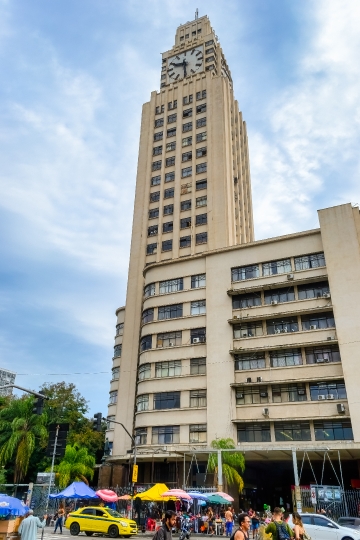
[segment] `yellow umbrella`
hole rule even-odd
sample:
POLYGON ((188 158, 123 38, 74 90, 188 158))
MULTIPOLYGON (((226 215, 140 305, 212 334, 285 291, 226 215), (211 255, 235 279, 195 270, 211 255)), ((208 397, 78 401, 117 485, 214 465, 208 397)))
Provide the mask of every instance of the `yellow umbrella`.
POLYGON ((168 491, 168 487, 164 484, 158 483, 160 484, 156 484, 145 492, 139 493, 134 496, 134 498, 138 497, 143 501, 155 501, 159 502, 163 501, 176 500, 176 498, 174 497, 162 497, 161 494, 166 492, 168 491))

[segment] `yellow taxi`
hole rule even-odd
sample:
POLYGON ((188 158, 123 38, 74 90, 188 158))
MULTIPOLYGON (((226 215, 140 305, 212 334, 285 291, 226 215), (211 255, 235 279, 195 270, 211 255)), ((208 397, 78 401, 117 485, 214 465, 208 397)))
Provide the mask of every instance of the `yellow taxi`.
POLYGON ((101 507, 87 507, 81 508, 69 514, 65 523, 65 527, 69 529, 71 535, 77 535, 81 532, 85 532, 86 536, 91 536, 96 533, 109 535, 112 539, 121 536, 127 538, 138 533, 136 522, 123 517, 116 511, 109 508, 101 507))

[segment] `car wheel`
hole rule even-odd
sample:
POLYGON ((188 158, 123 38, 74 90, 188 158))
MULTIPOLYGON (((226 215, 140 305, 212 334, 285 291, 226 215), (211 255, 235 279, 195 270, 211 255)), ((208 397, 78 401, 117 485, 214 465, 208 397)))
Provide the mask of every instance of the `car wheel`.
POLYGON ((74 522, 70 525, 70 534, 75 536, 79 534, 80 532, 80 527, 78 523, 74 522))
POLYGON ((115 525, 111 525, 108 530, 108 535, 109 533, 110 538, 117 538, 119 535, 119 531, 117 526, 115 525))
POLYGON ((92 536, 94 533, 90 531, 85 531, 85 534, 88 536, 92 536))
POLYGON ((344 537, 340 540, 353 540, 353 538, 351 537, 344 537))

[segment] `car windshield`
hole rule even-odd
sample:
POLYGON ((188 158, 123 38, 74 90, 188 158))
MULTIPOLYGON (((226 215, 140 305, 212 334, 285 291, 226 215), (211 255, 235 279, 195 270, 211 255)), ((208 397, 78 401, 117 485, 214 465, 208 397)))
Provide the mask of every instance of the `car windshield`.
POLYGON ((109 514, 113 517, 120 518, 122 517, 118 512, 112 509, 108 508, 106 509, 109 514))

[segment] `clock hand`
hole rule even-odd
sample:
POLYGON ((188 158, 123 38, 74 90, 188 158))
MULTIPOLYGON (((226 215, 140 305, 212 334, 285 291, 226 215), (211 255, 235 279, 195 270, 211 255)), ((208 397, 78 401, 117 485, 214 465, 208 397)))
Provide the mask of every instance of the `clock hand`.
POLYGON ((170 65, 177 66, 183 66, 183 63, 177 63, 171 62, 170 65))

